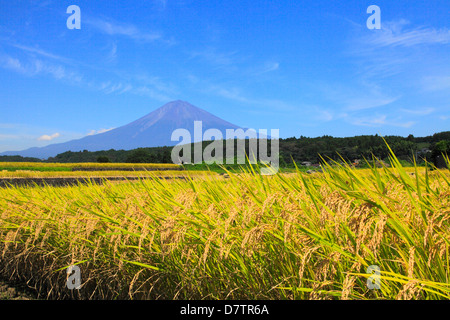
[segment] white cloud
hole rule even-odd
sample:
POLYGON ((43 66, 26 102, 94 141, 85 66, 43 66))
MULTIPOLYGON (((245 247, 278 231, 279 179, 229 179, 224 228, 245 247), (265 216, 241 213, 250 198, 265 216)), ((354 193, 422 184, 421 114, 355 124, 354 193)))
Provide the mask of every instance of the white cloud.
POLYGON ((96 130, 92 130, 86 135, 88 136, 104 133, 112 130, 116 128, 111 128, 109 129, 104 129, 96 130))
POLYGON ((41 141, 50 141, 55 139, 59 137, 60 137, 60 133, 55 133, 51 135, 43 135, 41 136, 36 140, 41 141))

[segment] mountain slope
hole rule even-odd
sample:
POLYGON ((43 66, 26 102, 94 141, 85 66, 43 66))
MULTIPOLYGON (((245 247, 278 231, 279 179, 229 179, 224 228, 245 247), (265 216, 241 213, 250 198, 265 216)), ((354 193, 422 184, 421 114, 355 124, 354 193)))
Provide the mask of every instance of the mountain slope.
POLYGON ((178 144, 178 141, 171 141, 172 132, 176 129, 180 128, 187 129, 191 134, 192 140, 194 137, 194 121, 202 121, 202 134, 206 130, 212 128, 220 130, 225 138, 225 129, 238 129, 240 127, 223 120, 204 110, 194 106, 185 101, 177 100, 166 104, 145 116, 135 121, 128 124, 100 134, 89 136, 76 140, 72 140, 64 143, 54 144, 39 148, 31 148, 26 150, 5 152, 0 155, 16 155, 41 158, 42 159, 54 156, 60 153, 68 151, 81 151, 83 150, 94 151, 114 149, 118 150, 122 149, 127 150, 143 147, 170 146, 178 144))

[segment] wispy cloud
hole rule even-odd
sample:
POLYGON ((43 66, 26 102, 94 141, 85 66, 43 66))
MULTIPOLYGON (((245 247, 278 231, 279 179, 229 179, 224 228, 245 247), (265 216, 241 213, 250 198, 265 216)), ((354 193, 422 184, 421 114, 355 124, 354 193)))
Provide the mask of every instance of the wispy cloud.
POLYGON ((267 62, 262 65, 262 66, 255 68, 255 70, 253 73, 253 74, 258 76, 263 74, 272 72, 278 70, 280 65, 278 62, 267 62))
POLYGON ((405 113, 419 116, 423 116, 431 114, 436 111, 436 109, 431 107, 425 107, 423 108, 419 108, 411 109, 401 108, 400 111, 405 112, 405 113))
POLYGON ((113 83, 110 81, 106 82, 104 82, 100 84, 97 88, 98 88, 98 90, 102 91, 107 94, 117 93, 118 94, 122 94, 130 91, 134 88, 131 84, 127 83, 117 82, 118 83, 113 83))
POLYGON ((51 135, 43 135, 41 136, 36 140, 41 141, 50 141, 55 139, 59 137, 60 137, 60 133, 55 133, 51 135))
POLYGON ((370 109, 382 107, 386 106, 398 100, 400 97, 350 97, 347 101, 343 102, 347 105, 343 108, 349 111, 356 111, 366 109, 370 109))
POLYGON ((146 86, 138 86, 140 87, 133 88, 133 93, 138 95, 150 97, 151 98, 161 102, 165 102, 173 100, 175 100, 175 98, 167 95, 158 91, 153 88, 146 86))
POLYGON ((86 77, 75 71, 69 71, 65 66, 51 63, 40 59, 32 58, 26 61, 22 61, 16 58, 8 56, 0 56, 0 66, 18 73, 31 77, 42 75, 49 75, 57 80, 66 81, 71 84, 84 86, 93 90, 97 90, 107 94, 123 94, 128 93, 141 96, 145 96, 161 102, 165 102, 175 100, 176 90, 172 85, 163 82, 160 78, 140 75, 115 75, 119 80, 100 81, 96 79, 86 80, 86 77))
MULTIPOLYGON (((437 57, 441 56, 436 51, 450 45, 450 29, 446 28, 437 28, 414 25, 405 19, 393 21, 383 21, 382 25, 382 29, 368 33, 365 27, 358 28, 359 33, 354 35, 347 53, 353 59, 355 64, 358 68, 357 74, 363 78, 382 79, 391 78, 395 76, 410 75, 405 79, 407 83, 421 77, 425 74, 425 70, 436 70, 438 75, 443 72, 447 72, 447 77, 449 69, 446 70, 441 67, 435 67, 439 65, 448 65, 448 61, 429 59, 434 55, 437 57), (411 75, 413 71, 415 78, 411 75)), ((428 87, 433 88, 434 79, 425 79, 425 86, 428 82, 428 87)))
POLYGON ((39 55, 40 56, 64 62, 70 62, 71 60, 67 58, 57 55, 54 54, 42 49, 35 47, 27 46, 15 43, 12 43, 11 46, 26 52, 39 55))
POLYGON ((16 72, 25 74, 26 72, 27 74, 26 69, 22 64, 19 59, 8 56, 4 56, 0 58, 1 60, 1 65, 5 68, 12 70, 16 72))
POLYGON ((243 54, 237 50, 231 51, 217 49, 216 47, 208 46, 202 49, 187 52, 188 57, 194 61, 207 64, 207 67, 211 70, 220 72, 219 76, 224 77, 231 76, 254 80, 255 79, 262 80, 260 76, 269 73, 279 70, 280 66, 280 63, 276 61, 268 59, 265 61, 256 61, 259 59, 252 58, 251 55, 247 55, 243 54))
POLYGON ((57 64, 50 63, 37 58, 31 58, 26 61, 20 60, 17 58, 5 55, 0 57, 0 66, 25 75, 28 76, 49 75, 58 80, 64 80, 76 83, 80 83, 82 81, 83 77, 75 71, 71 71, 67 70, 65 66, 57 64))
POLYGON ((105 34, 113 36, 121 36, 129 38, 137 41, 146 42, 152 42, 158 40, 163 40, 163 37, 161 33, 156 31, 144 31, 140 29, 136 26, 131 24, 127 24, 111 20, 105 20, 97 18, 86 18, 83 22, 93 27, 99 31, 105 34))
POLYGON ((335 116, 333 112, 332 111, 316 107, 314 107, 314 118, 320 121, 326 122, 331 121, 335 119, 335 116))
POLYGON ((146 86, 154 87, 157 91, 163 92, 167 94, 175 95, 179 94, 179 92, 176 86, 172 83, 164 80, 160 77, 156 76, 152 76, 145 73, 138 73, 140 74, 127 75, 126 78, 133 79, 133 80, 146 86))
POLYGON ((249 113, 255 110, 259 112, 269 111, 275 113, 281 111, 292 111, 298 109, 298 106, 282 99, 272 98, 267 98, 259 96, 253 96, 241 86, 226 81, 222 83, 218 81, 211 80, 200 77, 194 74, 187 74, 184 78, 187 84, 191 86, 193 90, 197 91, 204 95, 212 95, 218 97, 227 99, 240 104, 243 104, 251 108, 247 110, 249 113))
POLYGON ((426 91, 442 91, 446 90, 448 93, 450 90, 450 76, 445 75, 443 76, 427 76, 422 79, 422 88, 426 91))
POLYGON ((357 126, 374 127, 392 126, 393 127, 409 128, 417 122, 411 121, 401 121, 400 119, 394 120, 388 119, 387 115, 377 115, 375 116, 363 116, 359 117, 355 116, 347 116, 345 120, 350 123, 357 126))
POLYGON ((237 55, 238 51, 224 52, 218 50, 218 49, 209 46, 203 49, 190 52, 190 58, 192 59, 199 58, 207 62, 216 67, 229 67, 237 63, 239 58, 237 55))
POLYGON ((203 83, 203 92, 211 94, 241 103, 245 104, 249 106, 254 110, 264 111, 261 109, 270 110, 274 112, 285 111, 292 111, 297 109, 297 106, 283 100, 272 98, 255 98, 245 94, 243 90, 235 86, 229 87, 222 85, 212 84, 205 81, 201 83, 203 83))
POLYGON ((111 48, 106 57, 105 61, 109 63, 115 62, 117 59, 117 44, 113 42, 111 48))
POLYGON ((247 103, 252 103, 252 99, 250 99, 243 95, 241 90, 235 87, 229 88, 223 87, 225 86, 214 85, 210 85, 208 89, 206 89, 210 92, 222 97, 233 100, 238 102, 247 103))
MULTIPOLYGON (((13 46, 29 54, 26 58, 19 58, 7 55, 0 55, 0 67, 31 77, 42 76, 48 75, 57 80, 65 81, 71 84, 81 85, 91 89, 100 91, 106 94, 119 94, 130 93, 135 95, 146 96, 162 102, 170 101, 172 95, 177 93, 176 88, 172 85, 161 80, 160 78, 143 74, 130 74, 80 63, 65 58, 37 48, 14 44, 13 46), (85 68, 88 74, 94 70, 97 76, 90 79, 77 70, 85 68), (109 78, 116 78, 117 80, 102 81, 98 79, 106 76, 109 78)), ((107 62, 113 62, 117 57, 117 45, 114 41, 107 56, 107 62)))
POLYGON ((166 90, 156 85, 144 84, 141 82, 135 80, 133 83, 126 81, 116 81, 118 82, 109 81, 103 82, 99 84, 91 81, 91 86, 94 90, 98 90, 103 92, 106 94, 121 94, 128 93, 136 95, 149 97, 153 99, 161 102, 165 102, 177 99, 173 96, 171 90, 166 90))
POLYGON ((401 96, 397 95, 391 94, 378 85, 377 83, 365 80, 355 79, 356 81, 350 84, 340 83, 317 83, 315 87, 318 87, 323 98, 327 99, 337 106, 343 111, 353 112, 363 110, 379 108, 384 107, 399 100, 401 96))
POLYGON ((417 27, 405 28, 406 26, 411 25, 409 21, 403 19, 398 21, 383 22, 382 28, 379 32, 375 32, 368 38, 368 42, 375 46, 382 47, 410 47, 419 45, 442 44, 450 44, 450 30, 446 28, 437 29, 435 28, 421 26, 417 27))

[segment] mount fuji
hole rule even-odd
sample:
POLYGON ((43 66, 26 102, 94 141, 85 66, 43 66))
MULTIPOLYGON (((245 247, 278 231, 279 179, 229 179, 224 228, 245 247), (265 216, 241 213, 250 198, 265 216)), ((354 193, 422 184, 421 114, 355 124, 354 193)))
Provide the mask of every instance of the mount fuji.
POLYGON ((185 129, 190 132, 192 137, 194 137, 194 121, 202 121, 202 130, 212 129, 212 128, 220 130, 224 138, 226 135, 226 129, 245 129, 221 119, 214 115, 185 101, 177 100, 168 103, 148 114, 130 123, 103 133, 87 136, 80 139, 68 141, 63 143, 53 144, 43 147, 35 147, 20 151, 9 151, 1 153, 0 155, 18 155, 26 157, 33 157, 45 159, 67 151, 71 151, 75 152, 84 150, 95 151, 114 149, 119 150, 129 150, 144 147, 173 146, 179 143, 178 141, 171 141, 172 132, 176 129, 185 129))

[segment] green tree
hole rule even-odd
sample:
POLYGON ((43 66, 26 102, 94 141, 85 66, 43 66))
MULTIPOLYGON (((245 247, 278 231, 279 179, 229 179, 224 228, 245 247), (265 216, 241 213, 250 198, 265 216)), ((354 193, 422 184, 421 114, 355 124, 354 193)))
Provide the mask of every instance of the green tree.
POLYGON ((147 151, 143 149, 138 149, 134 151, 127 157, 126 162, 129 163, 152 163, 152 158, 151 154, 147 151))
POLYGON ((445 153, 449 152, 450 148, 450 141, 444 140, 436 143, 435 148, 436 151, 441 153, 445 153))
POLYGON ((441 168, 446 168, 446 164, 443 155, 447 156, 450 155, 450 141, 448 140, 441 140, 435 144, 434 149, 433 147, 431 158, 436 167, 441 168))
POLYGON ((112 161, 108 158, 110 157, 104 156, 100 156, 98 157, 97 158, 97 162, 100 163, 109 163, 112 161))

